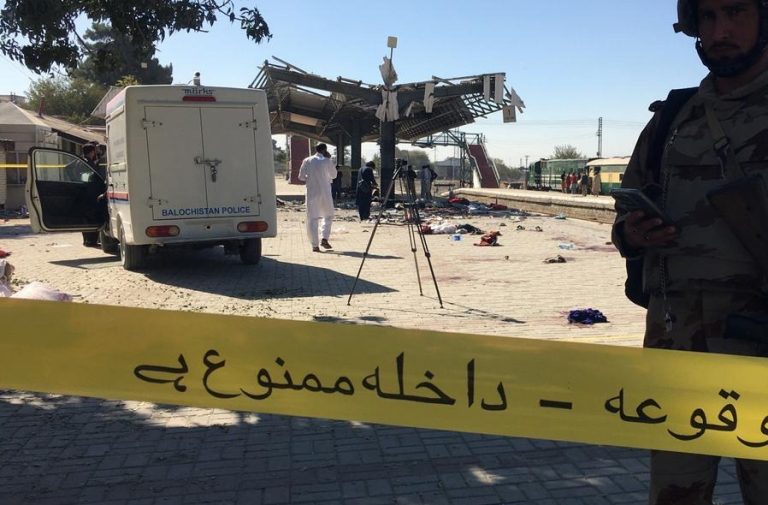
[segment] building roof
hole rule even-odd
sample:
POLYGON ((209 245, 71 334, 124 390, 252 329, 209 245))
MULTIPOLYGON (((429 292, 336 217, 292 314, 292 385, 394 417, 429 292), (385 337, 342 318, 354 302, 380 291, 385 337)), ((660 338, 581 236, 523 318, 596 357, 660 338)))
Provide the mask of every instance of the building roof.
POLYGON ((64 120, 50 116, 40 115, 32 111, 22 108, 11 102, 0 102, 0 125, 24 125, 48 128, 64 137, 79 143, 92 142, 104 143, 106 139, 104 135, 84 127, 64 120))
POLYGON ((0 124, 15 125, 31 125, 43 127, 48 126, 35 113, 20 107, 14 103, 9 101, 0 102, 0 124))

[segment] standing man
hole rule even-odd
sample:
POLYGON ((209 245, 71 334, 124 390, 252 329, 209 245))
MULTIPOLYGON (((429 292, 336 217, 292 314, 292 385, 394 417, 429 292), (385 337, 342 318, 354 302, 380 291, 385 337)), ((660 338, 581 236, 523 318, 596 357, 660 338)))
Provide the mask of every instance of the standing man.
MULTIPOLYGON (((643 289, 648 297, 644 347, 675 350, 768 356, 768 343, 740 339, 748 333, 755 337, 768 317, 768 299, 765 294, 766 274, 758 261, 761 251, 742 241, 727 207, 717 204, 716 192, 730 183, 737 183, 752 175, 764 178, 768 169, 768 152, 765 148, 768 129, 768 3, 764 0, 678 0, 678 22, 674 28, 696 39, 696 50, 709 72, 693 95, 672 120, 658 156, 649 150, 662 114, 656 113, 641 135, 623 179, 623 187, 643 189, 664 211, 672 225, 638 211, 628 213, 617 208, 618 216, 613 228, 613 241, 624 257, 643 259, 643 289), (739 317, 750 317, 755 331, 739 333, 731 323, 739 317), (649 159, 661 160, 654 168, 649 159)), ((650 505, 711 504, 720 457, 651 451, 650 505)), ((736 461, 743 500, 747 505, 768 503, 768 462, 741 459, 736 461)), ((768 232, 765 222, 742 223, 756 234, 768 232)), ((765 188, 760 179, 748 189, 765 188)))
POLYGON ((340 165, 336 165, 337 174, 335 178, 333 179, 332 184, 332 197, 335 203, 340 199, 341 195, 342 175, 343 175, 342 171, 342 167, 340 165))
POLYGON ((320 245, 326 249, 333 249, 328 240, 330 236, 334 211, 334 206, 331 191, 331 184, 337 174, 335 166, 325 143, 316 145, 316 154, 303 160, 299 171, 298 178, 306 183, 307 232, 310 240, 313 252, 320 252, 320 245), (319 241, 318 225, 323 239, 319 241))
POLYGON ((356 203, 359 215, 361 221, 366 221, 370 218, 370 214, 373 191, 377 186, 373 170, 376 164, 372 161, 369 161, 359 170, 356 191, 356 203))
POLYGON ((592 189, 591 191, 592 195, 599 196, 601 193, 601 167, 595 167, 594 169, 592 181, 592 189))
POLYGON ((580 184, 581 192, 583 196, 587 196, 589 194, 590 188, 590 179, 587 171, 585 171, 582 175, 580 180, 580 184))
MULTIPOLYGON (((89 220, 98 220, 105 224, 107 220, 107 208, 106 193, 107 189, 106 178, 106 169, 104 165, 100 163, 100 153, 99 145, 95 143, 90 143, 83 146, 83 155, 92 171, 88 177, 88 189, 87 193, 89 207, 87 213, 89 220)), ((83 241, 83 245, 87 247, 99 247, 99 231, 93 232, 82 232, 83 241)))
POLYGON ((432 201, 432 194, 431 190, 433 181, 437 176, 436 172, 431 168, 429 164, 426 164, 422 166, 420 173, 421 198, 427 201, 432 201))
POLYGON ((415 179, 417 178, 417 174, 412 165, 408 165, 405 174, 405 181, 409 199, 411 198, 416 199, 415 184, 415 179))

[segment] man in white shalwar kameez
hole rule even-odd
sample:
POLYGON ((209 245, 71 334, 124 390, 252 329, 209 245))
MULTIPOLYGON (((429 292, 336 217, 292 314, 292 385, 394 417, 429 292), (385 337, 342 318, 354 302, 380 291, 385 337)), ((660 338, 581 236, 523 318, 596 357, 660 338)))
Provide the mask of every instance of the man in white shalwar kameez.
POLYGON ((329 249, 333 248, 328 241, 330 236, 334 209, 331 187, 333 180, 337 176, 337 171, 325 144, 317 144, 316 149, 316 154, 303 160, 299 171, 298 178, 306 183, 307 232, 313 252, 320 252, 320 246, 329 249), (323 237, 319 241, 319 235, 323 237))

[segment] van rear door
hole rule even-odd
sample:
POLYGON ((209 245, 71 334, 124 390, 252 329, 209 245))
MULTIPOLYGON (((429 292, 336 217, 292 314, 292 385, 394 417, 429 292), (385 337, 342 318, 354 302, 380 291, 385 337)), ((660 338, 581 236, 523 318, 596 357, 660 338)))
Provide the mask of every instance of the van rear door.
POLYGON ((37 232, 82 231, 96 231, 105 224, 106 217, 105 208, 106 202, 97 200, 105 189, 105 181, 85 160, 71 153, 55 149, 41 148, 32 148, 29 152, 29 158, 25 193, 32 229, 37 232))
POLYGON ((256 215, 260 214, 256 162, 255 122, 253 107, 236 107, 145 106, 145 120, 149 158, 152 200, 160 203, 153 206, 153 219, 201 218, 256 215))

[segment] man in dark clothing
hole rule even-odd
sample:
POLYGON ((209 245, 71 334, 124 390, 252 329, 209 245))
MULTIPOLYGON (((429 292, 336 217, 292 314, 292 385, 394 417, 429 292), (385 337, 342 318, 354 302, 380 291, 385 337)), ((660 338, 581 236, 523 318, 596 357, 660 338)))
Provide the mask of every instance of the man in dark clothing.
POLYGON ((342 175, 343 175, 340 165, 336 165, 337 173, 336 177, 332 180, 332 195, 334 202, 337 202, 341 196, 342 175))
POLYGON ((374 161, 369 161, 360 170, 358 176, 358 181, 356 191, 356 202, 361 222, 370 219, 370 213, 373 190, 377 185, 373 172, 375 165, 374 161))
POLYGON ((580 183, 581 191, 583 196, 587 196, 589 194, 590 190, 590 180, 589 176, 587 172, 585 172, 581 177, 580 183))
POLYGON ((405 173, 406 179, 407 191, 409 194, 409 198, 416 198, 415 183, 417 176, 417 172, 413 169, 412 165, 408 165, 405 173))
MULTIPOLYGON (((105 222, 108 216, 107 201, 106 167, 100 163, 100 157, 99 146, 96 144, 88 144, 83 147, 83 154, 88 164, 92 171, 88 178, 87 204, 92 210, 88 212, 88 216, 89 221, 94 221, 105 222)), ((87 247, 98 247, 99 243, 99 231, 93 232, 82 232, 83 240, 83 245, 87 247)))

